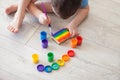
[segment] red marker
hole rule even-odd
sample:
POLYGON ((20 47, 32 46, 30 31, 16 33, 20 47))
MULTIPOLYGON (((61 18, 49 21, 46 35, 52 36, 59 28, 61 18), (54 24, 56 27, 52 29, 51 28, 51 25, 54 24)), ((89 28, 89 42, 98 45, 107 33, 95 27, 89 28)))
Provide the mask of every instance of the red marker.
POLYGON ((81 45, 82 43, 83 38, 81 36, 77 36, 77 45, 81 45))
POLYGON ((75 52, 72 50, 68 50, 67 54, 68 54, 69 57, 74 57, 75 56, 75 52))

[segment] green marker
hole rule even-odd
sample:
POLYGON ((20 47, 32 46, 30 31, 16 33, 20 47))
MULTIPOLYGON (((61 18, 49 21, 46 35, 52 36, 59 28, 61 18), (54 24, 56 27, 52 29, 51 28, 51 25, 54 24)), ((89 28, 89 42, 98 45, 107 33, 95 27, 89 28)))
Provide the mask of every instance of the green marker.
POLYGON ((58 70, 59 69, 59 65, 57 63, 53 63, 52 66, 53 71, 54 70, 58 70))
POLYGON ((54 54, 51 52, 50 51, 47 55, 48 57, 48 61, 51 62, 52 62, 54 58, 54 54))

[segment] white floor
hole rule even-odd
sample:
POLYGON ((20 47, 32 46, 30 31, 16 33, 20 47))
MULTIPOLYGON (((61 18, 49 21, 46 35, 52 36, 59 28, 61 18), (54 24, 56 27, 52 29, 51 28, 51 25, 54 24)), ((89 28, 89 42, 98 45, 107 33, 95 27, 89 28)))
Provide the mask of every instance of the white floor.
MULTIPOLYGON (((4 12, 5 7, 17 1, 15 0, 1 0, 0 3, 0 80, 56 80, 54 79, 61 80, 113 80, 120 80, 120 7, 120 1, 118 0, 91 0, 89 1, 90 5, 90 12, 88 18, 80 25, 79 30, 80 34, 83 36, 84 40, 82 46, 78 46, 78 47, 74 49, 76 53, 75 57, 70 59, 70 61, 66 63, 64 67, 62 67, 57 71, 53 71, 53 72, 48 74, 48 73, 43 72, 41 73, 36 70, 36 65, 32 63, 31 56, 34 53, 38 53, 40 57, 40 63, 45 64, 43 65, 48 65, 52 64, 47 61, 47 53, 51 51, 55 54, 55 61, 58 59, 70 49, 70 40, 69 40, 64 43, 60 45, 58 45, 52 40, 51 40, 49 35, 48 34, 49 43, 49 47, 46 49, 42 49, 41 44, 39 37, 39 32, 43 31, 43 30, 48 32, 49 34, 49 28, 45 26, 38 23, 37 19, 33 16, 29 14, 26 14, 26 16, 21 29, 20 29, 19 33, 15 34, 12 33, 7 30, 7 25, 12 21, 13 17, 13 15, 9 16, 7 16, 4 12)), ((50 15, 52 19, 52 25, 54 29, 54 31, 56 31, 60 29, 67 24, 70 20, 66 20, 58 19, 54 14, 50 14, 50 15)))

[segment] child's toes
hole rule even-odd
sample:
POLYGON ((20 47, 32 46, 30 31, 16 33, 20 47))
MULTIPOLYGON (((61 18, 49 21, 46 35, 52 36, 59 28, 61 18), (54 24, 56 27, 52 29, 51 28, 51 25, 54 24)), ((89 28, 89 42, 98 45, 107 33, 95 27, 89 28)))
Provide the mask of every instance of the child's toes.
POLYGON ((10 26, 8 26, 7 29, 10 30, 10 26))
POLYGON ((11 11, 11 7, 9 7, 5 9, 5 13, 8 15, 9 15, 11 11))
POLYGON ((10 25, 9 30, 12 32, 14 28, 11 26, 10 25))
POLYGON ((18 28, 17 27, 14 31, 14 33, 17 33, 18 32, 18 28))
POLYGON ((7 9, 9 8, 5 9, 5 13, 8 14, 9 14, 9 9, 7 9))
POLYGON ((11 32, 14 32, 15 29, 16 28, 12 27, 11 32))
POLYGON ((9 29, 11 31, 13 27, 12 28, 10 24, 8 27, 8 31, 9 29))
POLYGON ((11 29, 11 25, 10 24, 7 28, 10 30, 11 29))

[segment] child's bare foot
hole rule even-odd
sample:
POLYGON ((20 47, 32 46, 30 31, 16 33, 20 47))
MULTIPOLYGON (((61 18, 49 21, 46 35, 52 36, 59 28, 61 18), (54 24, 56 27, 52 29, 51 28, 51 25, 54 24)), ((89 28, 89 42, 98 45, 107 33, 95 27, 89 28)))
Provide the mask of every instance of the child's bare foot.
POLYGON ((10 14, 17 11, 18 5, 16 4, 14 4, 10 6, 5 9, 5 13, 9 15, 10 14))
POLYGON ((18 20, 16 19, 15 19, 9 24, 8 29, 9 30, 14 33, 17 33, 19 31, 19 27, 20 28, 22 23, 18 20))

